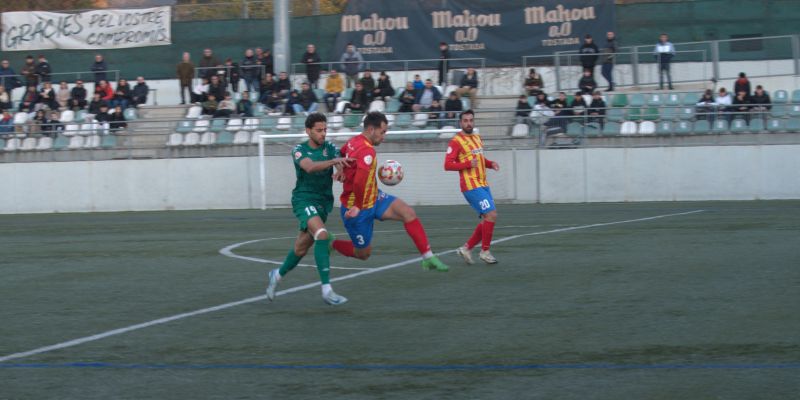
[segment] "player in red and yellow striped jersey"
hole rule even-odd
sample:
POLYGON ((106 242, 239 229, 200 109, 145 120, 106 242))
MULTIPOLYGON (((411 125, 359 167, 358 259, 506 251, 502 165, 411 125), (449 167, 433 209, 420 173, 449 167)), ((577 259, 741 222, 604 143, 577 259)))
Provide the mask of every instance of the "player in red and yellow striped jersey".
POLYGON ((497 214, 495 204, 486 177, 486 169, 491 168, 499 172, 499 164, 486 158, 484 152, 482 141, 479 134, 473 133, 474 127, 474 111, 466 110, 460 116, 461 131, 452 138, 447 149, 444 166, 446 171, 459 171, 461 190, 468 203, 477 211, 480 216, 481 220, 472 235, 464 245, 458 248, 457 252, 469 264, 473 264, 471 250, 480 240, 482 244, 479 258, 489 264, 496 264, 497 260, 489 251, 497 214))
POLYGON ((379 112, 371 112, 363 119, 364 131, 351 139, 340 149, 341 156, 355 161, 343 168, 344 181, 342 194, 340 198, 342 219, 351 241, 335 240, 332 245, 340 254, 365 260, 370 256, 374 219, 402 221, 407 232, 415 244, 423 259, 423 268, 429 270, 447 271, 448 267, 432 253, 424 228, 411 207, 400 199, 380 191, 377 184, 376 173, 377 160, 374 146, 378 146, 384 140, 388 123, 386 116, 379 112))

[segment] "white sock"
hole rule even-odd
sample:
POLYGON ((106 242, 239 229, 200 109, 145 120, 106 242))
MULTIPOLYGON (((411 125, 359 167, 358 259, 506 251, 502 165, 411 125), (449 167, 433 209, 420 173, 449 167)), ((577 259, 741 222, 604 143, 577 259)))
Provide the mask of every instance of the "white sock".
POLYGON ((330 284, 324 284, 321 286, 322 290, 322 294, 323 296, 327 296, 332 290, 332 288, 330 284))
POLYGON ((433 253, 430 250, 422 254, 423 259, 428 259, 433 257, 433 253))

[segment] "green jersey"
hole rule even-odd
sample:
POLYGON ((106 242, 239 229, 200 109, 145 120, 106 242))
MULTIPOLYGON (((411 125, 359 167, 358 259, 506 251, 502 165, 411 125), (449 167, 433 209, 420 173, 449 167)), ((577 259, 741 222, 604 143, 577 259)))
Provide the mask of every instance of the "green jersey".
POLYGON ((308 140, 294 147, 292 154, 296 175, 296 185, 292 193, 292 201, 293 205, 301 203, 316 203, 324 206, 329 209, 332 208, 333 202, 332 183, 333 167, 317 172, 309 173, 301 168, 300 163, 303 159, 308 158, 313 162, 326 161, 336 158, 338 153, 336 146, 332 143, 327 141, 321 146, 316 149, 309 147, 308 140))

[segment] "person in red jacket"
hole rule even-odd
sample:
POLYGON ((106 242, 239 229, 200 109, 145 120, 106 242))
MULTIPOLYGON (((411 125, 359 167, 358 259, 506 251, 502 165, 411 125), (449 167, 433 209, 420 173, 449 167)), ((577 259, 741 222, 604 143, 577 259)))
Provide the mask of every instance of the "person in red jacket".
POLYGON ((474 133, 474 113, 471 109, 463 112, 460 116, 461 131, 452 138, 448 146, 445 158, 444 169, 448 171, 458 171, 460 178, 460 188, 466 200, 479 215, 481 220, 472 235, 465 244, 457 249, 457 253, 469 264, 475 263, 470 250, 480 241, 482 245, 479 258, 487 264, 495 264, 498 260, 490 253, 490 246, 497 215, 495 204, 486 177, 486 171, 489 167, 499 172, 499 164, 485 157, 482 141, 479 134, 474 133))
POLYGON ((95 89, 95 93, 99 93, 102 100, 109 102, 113 99, 115 94, 113 89, 112 89, 110 84, 105 80, 101 80, 97 85, 95 89))

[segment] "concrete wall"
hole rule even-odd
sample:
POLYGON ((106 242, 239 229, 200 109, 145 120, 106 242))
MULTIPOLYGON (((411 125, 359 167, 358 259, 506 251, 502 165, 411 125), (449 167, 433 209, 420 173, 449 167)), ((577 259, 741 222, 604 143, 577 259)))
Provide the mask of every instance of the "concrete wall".
MULTIPOLYGON (((488 173, 493 193, 499 202, 600 202, 633 201, 789 199, 800 199, 800 145, 774 145, 770 146, 729 146, 577 149, 565 150, 519 150, 489 151, 489 157, 501 163, 501 171, 488 173)), ((209 158, 0 164, 0 181, 5 183, 0 196, 0 214, 23 213, 258 208, 260 201, 258 159, 254 157, 209 158)), ((414 205, 463 204, 456 173, 442 171, 443 152, 380 154, 379 160, 394 159, 403 163, 407 176, 399 186, 384 189, 414 205)), ((295 180, 289 156, 267 158, 268 206, 286 206, 295 180)), ((337 184, 333 192, 340 193, 342 188, 337 184)))

